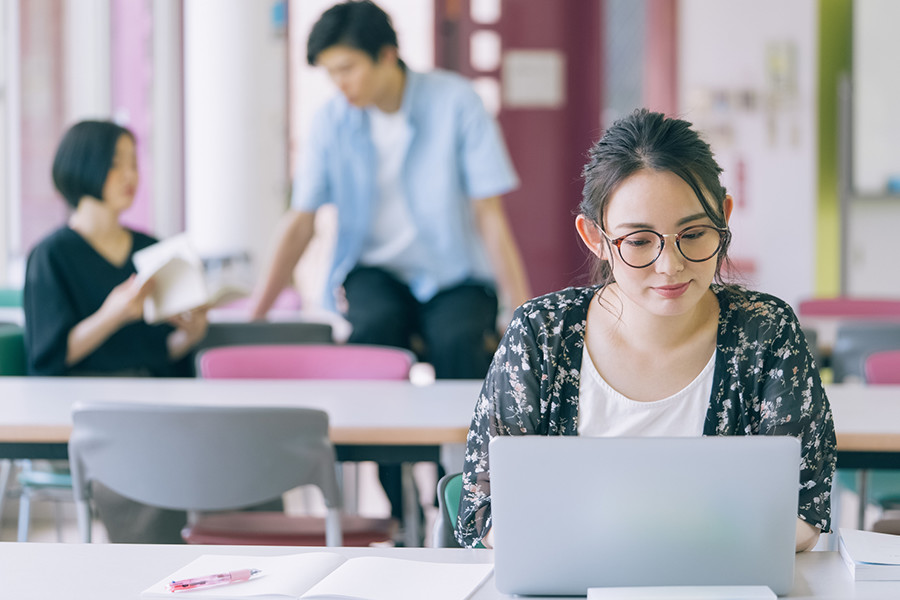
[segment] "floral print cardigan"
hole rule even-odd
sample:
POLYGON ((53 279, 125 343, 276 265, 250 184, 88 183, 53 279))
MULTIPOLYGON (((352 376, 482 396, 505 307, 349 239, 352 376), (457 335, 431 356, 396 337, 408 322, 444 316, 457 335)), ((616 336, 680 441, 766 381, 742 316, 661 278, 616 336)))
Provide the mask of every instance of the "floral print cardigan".
MULTIPOLYGON (((830 531, 830 496, 836 461, 836 440, 831 410, 811 354, 793 311, 786 303, 772 296, 732 286, 712 285, 720 306, 714 379, 703 435, 793 435, 802 441, 798 517, 825 532, 830 531)), ((478 399, 468 436, 463 473, 463 486, 456 532, 459 543, 468 548, 477 544, 491 526, 488 442, 497 435, 577 435, 580 372, 588 307, 599 287, 568 288, 530 301, 518 308, 497 350, 478 399)))

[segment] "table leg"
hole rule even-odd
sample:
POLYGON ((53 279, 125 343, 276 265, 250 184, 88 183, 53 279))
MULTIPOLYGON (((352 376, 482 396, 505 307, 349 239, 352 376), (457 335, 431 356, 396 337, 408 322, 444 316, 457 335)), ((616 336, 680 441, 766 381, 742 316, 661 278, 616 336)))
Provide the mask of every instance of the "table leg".
POLYGON ((867 493, 868 473, 868 469, 859 469, 857 475, 857 482, 859 505, 857 522, 858 520, 858 529, 863 530, 865 529, 865 516, 867 505, 867 493))
POLYGON ((404 510, 404 545, 407 547, 416 547, 421 546, 421 542, 419 518, 419 502, 418 493, 413 474, 413 467, 414 463, 405 462, 401 464, 401 471, 402 491, 404 510))

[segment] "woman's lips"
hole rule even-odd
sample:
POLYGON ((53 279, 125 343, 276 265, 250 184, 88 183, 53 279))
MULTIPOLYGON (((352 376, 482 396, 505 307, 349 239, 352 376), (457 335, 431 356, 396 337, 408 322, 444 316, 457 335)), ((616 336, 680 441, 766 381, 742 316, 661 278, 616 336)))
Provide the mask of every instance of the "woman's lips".
POLYGON ((669 299, 678 298, 686 292, 691 282, 687 282, 682 284, 654 287, 653 290, 663 297, 669 299))

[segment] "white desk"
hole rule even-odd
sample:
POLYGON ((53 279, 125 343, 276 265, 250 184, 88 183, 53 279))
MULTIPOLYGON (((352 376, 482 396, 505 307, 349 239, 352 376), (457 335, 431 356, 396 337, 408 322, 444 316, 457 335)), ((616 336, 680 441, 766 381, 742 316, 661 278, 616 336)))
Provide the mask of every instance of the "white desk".
POLYGON ((329 413, 331 439, 339 446, 438 446, 442 444, 464 443, 482 382, 478 380, 446 380, 422 386, 400 381, 227 380, 131 378, 0 377, 0 447, 6 445, 6 455, 0 448, 0 458, 28 458, 13 453, 46 446, 66 444, 71 430, 71 407, 77 401, 110 401, 136 403, 173 403, 178 404, 296 406, 322 409, 329 413))
MULTIPOLYGON (((53 598, 65 598, 71 600, 137 600, 141 591, 189 562, 198 555, 211 553, 268 555, 323 550, 319 548, 136 545, 106 544, 43 544, 0 542, 0 597, 18 600, 45 600, 53 598)), ((836 552, 809 552, 797 556, 794 586, 788 598, 814 600, 881 600, 900 597, 900 582, 854 582, 836 552)), ((348 556, 375 555, 453 563, 483 563, 493 561, 490 550, 434 549, 365 549, 341 548, 335 550, 348 556)), ((497 592, 491 577, 473 596, 473 600, 493 600, 510 598, 497 592)))
MULTIPOLYGON (((74 402, 91 400, 229 405, 287 405, 320 408, 329 413, 332 439, 338 446, 429 446, 464 443, 482 382, 478 380, 445 380, 422 386, 393 381, 313 381, 91 378, 0 377, 0 458, 27 458, 41 455, 15 455, 11 453, 66 445, 71 429, 71 407, 74 402)), ((852 384, 833 384, 826 387, 833 411, 841 457, 848 467, 883 467, 900 468, 900 386, 867 386, 852 384)))

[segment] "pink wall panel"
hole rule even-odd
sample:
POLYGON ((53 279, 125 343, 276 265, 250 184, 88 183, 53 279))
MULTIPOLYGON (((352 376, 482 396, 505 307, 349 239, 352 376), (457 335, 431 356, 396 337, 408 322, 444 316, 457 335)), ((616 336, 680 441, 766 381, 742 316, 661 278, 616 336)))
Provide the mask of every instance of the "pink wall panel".
POLYGON ((153 75, 152 18, 151 0, 111 0, 111 71, 112 109, 114 119, 135 133, 140 181, 134 204, 123 216, 123 222, 134 228, 152 233, 154 229, 152 199, 153 164, 152 159, 152 79, 153 75))

